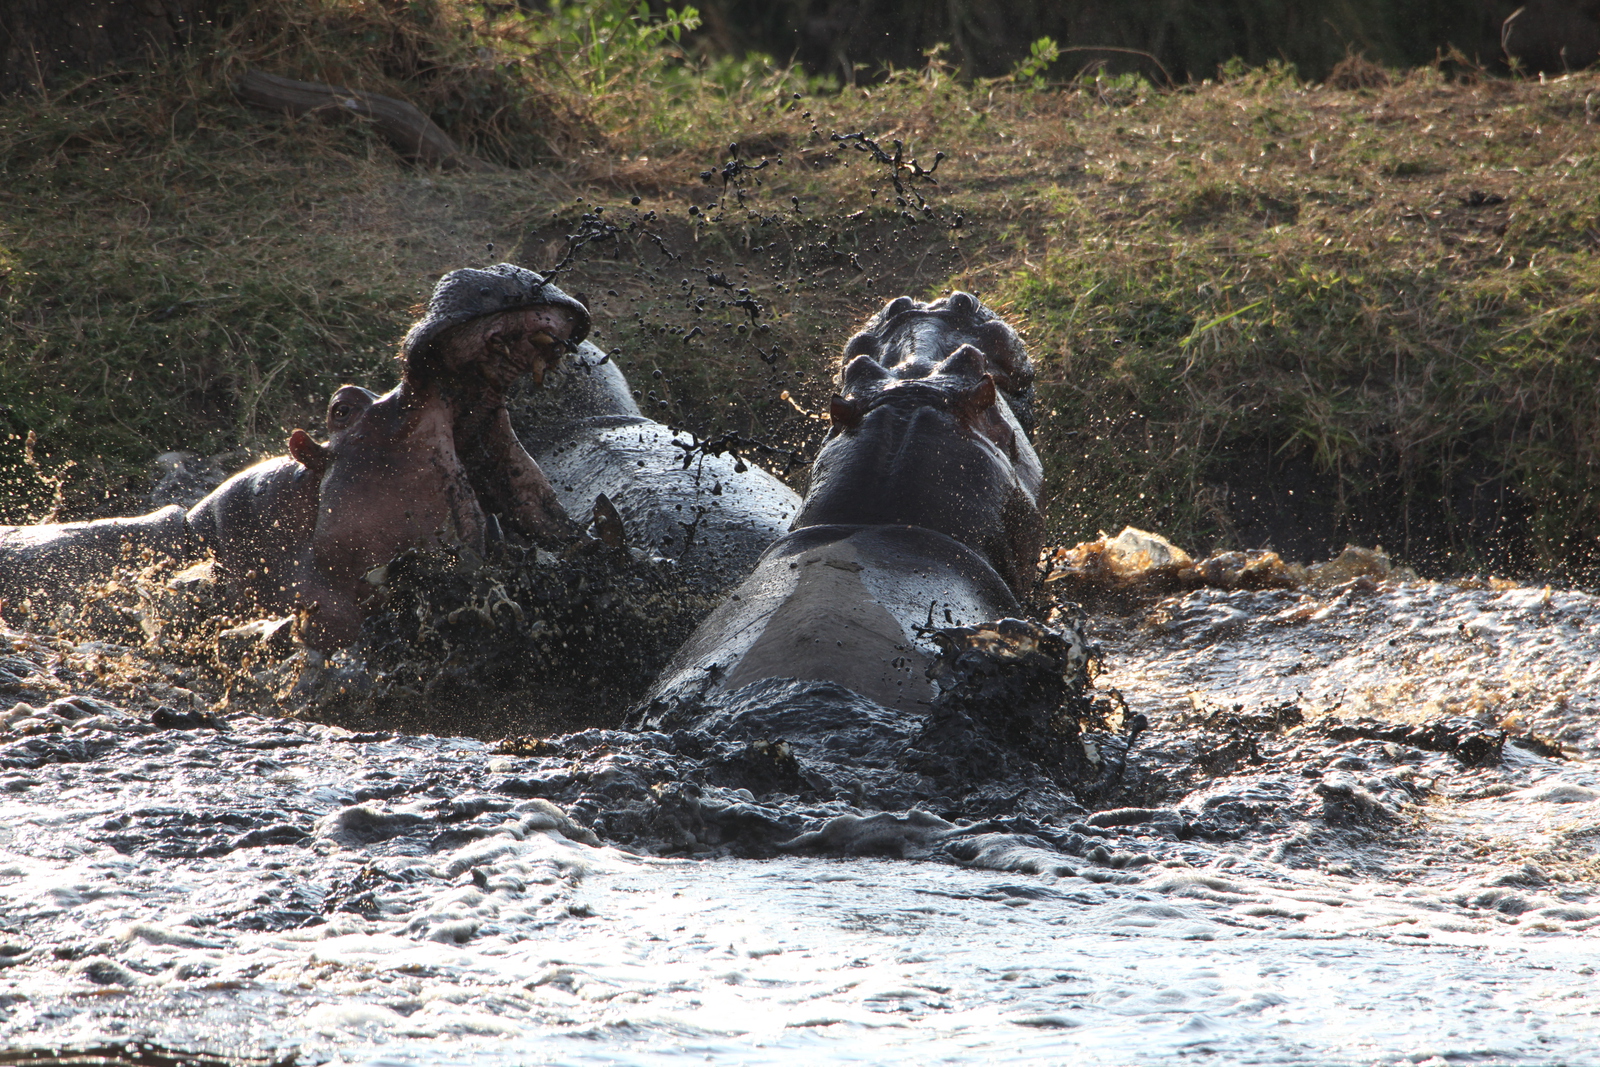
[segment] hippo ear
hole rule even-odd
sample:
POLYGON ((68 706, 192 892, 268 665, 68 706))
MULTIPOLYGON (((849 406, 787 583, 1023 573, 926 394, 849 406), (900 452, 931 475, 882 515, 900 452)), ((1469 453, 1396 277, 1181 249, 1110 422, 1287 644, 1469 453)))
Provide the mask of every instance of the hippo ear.
POLYGON ((996 401, 996 390, 993 377, 985 373, 982 379, 959 399, 956 405, 956 413, 963 423, 970 423, 995 405, 996 401))
POLYGON ((976 297, 964 291, 956 290, 949 294, 943 302, 943 310, 948 314, 964 320, 972 319, 977 315, 979 303, 976 297))
POLYGON ((288 438, 288 449, 291 456, 319 478, 325 474, 330 458, 329 450, 324 446, 316 442, 306 430, 296 428, 288 438))
POLYGON ((843 430, 853 429, 861 423, 864 412, 859 404, 841 395, 836 395, 830 400, 829 415, 832 424, 835 428, 843 430))
POLYGON ((987 373, 987 360, 984 352, 970 344, 964 344, 935 367, 935 373, 955 377, 976 377, 987 373))
POLYGON ((978 329, 984 352, 989 358, 991 371, 997 374, 997 387, 1009 395, 1026 390, 1034 381, 1034 369, 1019 336, 1004 321, 992 320, 978 329))

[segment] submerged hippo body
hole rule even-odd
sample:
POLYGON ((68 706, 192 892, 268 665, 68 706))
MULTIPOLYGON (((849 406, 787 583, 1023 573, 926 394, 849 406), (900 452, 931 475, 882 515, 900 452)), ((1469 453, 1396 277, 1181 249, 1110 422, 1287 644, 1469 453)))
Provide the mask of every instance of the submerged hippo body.
POLYGON ((213 580, 239 592, 251 594, 262 607, 281 607, 297 582, 300 557, 315 524, 319 482, 317 474, 289 455, 267 459, 234 475, 190 509, 186 519, 196 552, 209 549, 214 553, 213 580))
POLYGON ((85 584, 107 576, 127 551, 136 560, 147 551, 157 556, 185 559, 195 550, 183 508, 173 505, 143 516, 70 523, 0 527, 0 599, 14 605, 28 600, 36 611, 77 598, 85 584))
MULTIPOLYGON (((748 579, 706 620, 673 659, 646 699, 645 725, 674 726, 676 710, 715 693, 778 677, 833 682, 897 710, 915 712, 934 695, 925 673, 934 653, 917 631, 927 625, 968 625, 1017 614, 1041 546, 1043 522, 1038 508, 1039 462, 1007 398, 998 392, 988 356, 969 342, 970 330, 926 329, 904 359, 882 360, 878 351, 848 351, 830 414, 833 425, 813 468, 812 487, 788 534, 767 550, 748 579)), ((1032 371, 1019 344, 1007 354, 1013 378, 1032 371)), ((937 327, 941 306, 934 309, 926 319, 937 327)))
POLYGON ((520 437, 569 511, 579 513, 604 493, 621 516, 629 544, 674 559, 714 587, 732 585, 749 572, 763 552, 788 530, 801 502, 797 494, 768 472, 725 455, 696 455, 686 469, 683 449, 673 442, 689 439, 643 416, 620 369, 599 349, 586 341, 547 373, 542 389, 526 394, 515 406, 513 420, 520 437))
POLYGON ((792 532, 773 544, 751 573, 678 652, 651 693, 656 698, 697 698, 711 689, 733 690, 771 677, 836 682, 886 707, 912 712, 932 699, 933 689, 925 674, 933 655, 916 636, 918 626, 967 624, 1016 615, 1020 608, 1012 591, 982 556, 952 538, 922 527, 898 525, 852 526, 819 525, 792 532))

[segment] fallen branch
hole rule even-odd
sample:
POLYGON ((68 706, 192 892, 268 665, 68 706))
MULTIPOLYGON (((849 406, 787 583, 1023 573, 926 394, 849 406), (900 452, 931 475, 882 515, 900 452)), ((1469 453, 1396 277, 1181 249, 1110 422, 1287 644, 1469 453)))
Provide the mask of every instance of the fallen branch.
POLYGON ((235 94, 246 104, 295 116, 311 115, 328 121, 355 118, 371 121, 400 154, 429 166, 482 170, 496 169, 493 165, 462 150, 448 135, 412 104, 391 97, 313 82, 298 81, 250 69, 235 83, 235 94))

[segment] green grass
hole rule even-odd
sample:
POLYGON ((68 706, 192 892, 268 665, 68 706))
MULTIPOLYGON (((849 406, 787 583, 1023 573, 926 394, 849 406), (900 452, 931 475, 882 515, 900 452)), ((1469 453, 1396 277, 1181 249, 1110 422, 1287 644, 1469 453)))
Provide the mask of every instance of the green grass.
MULTIPOLYGON (((3 222, 0 226, 0 428, 11 432, 0 453, 14 463, 18 436, 33 431, 44 455, 74 462, 77 507, 93 507, 90 497, 119 489, 155 450, 185 447, 212 454, 232 448, 271 449, 287 423, 315 419, 325 399, 327 372, 356 378, 378 372, 405 309, 393 305, 393 273, 317 210, 342 191, 358 188, 368 164, 341 151, 327 136, 310 145, 268 135, 214 93, 175 106, 134 86, 89 86, 59 102, 12 101, 0 115, 3 222)), ((0 509, 13 518, 40 499, 25 480, 0 509)))
POLYGON ((1539 81, 1449 80, 1430 68, 1392 76, 1386 87, 1346 91, 1303 84, 1279 67, 1161 93, 1132 78, 1041 89, 1028 82, 962 83, 934 65, 872 86, 793 98, 804 79, 757 63, 721 63, 713 78, 682 62, 645 56, 609 75, 605 97, 587 101, 539 44, 443 3, 392 46, 361 44, 375 6, 307 0, 288 33, 236 32, 210 54, 153 73, 92 81, 53 97, 0 101, 0 438, 0 521, 37 517, 51 508, 59 474, 62 517, 135 506, 149 457, 166 450, 276 452, 287 429, 315 422, 327 392, 346 379, 387 387, 392 349, 434 276, 453 266, 508 257, 547 268, 593 207, 620 232, 585 248, 561 283, 590 297, 598 333, 662 417, 705 434, 728 429, 803 450, 821 428, 780 396, 813 411, 825 405, 834 353, 861 319, 900 290, 927 298, 955 284, 972 289, 1017 321, 1038 357, 1053 537, 1069 543, 1132 522, 1194 547, 1230 543, 1226 491, 1256 457, 1300 467, 1352 531, 1377 510, 1417 518, 1418 544, 1385 546, 1443 568, 1560 569, 1579 576, 1599 558, 1597 331, 1600 327, 1600 127, 1585 121, 1594 75, 1539 81), (481 156, 516 167, 485 175, 413 170, 367 130, 261 116, 232 101, 227 78, 247 64, 409 96, 481 156), (828 137, 860 129, 923 160, 947 153, 914 225, 896 207, 888 169, 828 137), (1466 523, 1461 502, 1509 493, 1521 539, 1511 565, 1466 523), (733 141, 772 165, 744 177, 742 205, 715 175, 733 141), (446 60, 484 80, 475 105, 437 83, 446 60), (755 327, 708 272, 748 288, 764 309, 755 327), (23 464, 27 433, 36 434, 38 467, 23 464))
MULTIPOLYGON (((1543 562, 1590 552, 1595 527, 1594 424, 1600 396, 1594 374, 1600 202, 1588 167, 1600 139, 1581 115, 1593 78, 1553 84, 1450 85, 1424 70, 1378 94, 1242 84, 1155 97, 1111 115, 1069 111, 1062 126, 1085 161, 1086 180, 1040 195, 1023 263, 991 272, 1051 360, 1051 406, 1062 412, 1048 431, 1059 441, 1076 432, 1087 477, 1070 462, 1055 464, 1053 481, 1103 515, 1108 498, 1127 516, 1194 541, 1217 533, 1204 511, 1207 484, 1225 473, 1230 448, 1258 442, 1280 455, 1304 454, 1354 502, 1384 491, 1412 506, 1446 511, 1460 477, 1511 487, 1531 510, 1531 547, 1543 562)), ((1460 563, 1473 563, 1471 545, 1461 545, 1460 563)))

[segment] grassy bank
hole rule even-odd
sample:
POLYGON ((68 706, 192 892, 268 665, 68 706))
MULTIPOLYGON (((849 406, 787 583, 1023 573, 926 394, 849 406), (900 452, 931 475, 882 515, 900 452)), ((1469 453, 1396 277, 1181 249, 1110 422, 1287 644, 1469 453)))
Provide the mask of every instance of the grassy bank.
MULTIPOLYGON (((0 518, 77 517, 135 506, 150 456, 173 447, 244 456, 277 450, 287 428, 313 423, 328 392, 345 379, 387 386, 394 343, 439 271, 504 258, 549 268, 586 232, 561 282, 595 307, 597 331, 663 418, 704 434, 729 430, 801 453, 816 439, 830 360, 854 325, 887 297, 967 286, 1015 318, 1038 356, 1054 536, 1069 542, 1132 522, 1195 546, 1260 541, 1268 512, 1319 537, 1372 539, 1435 568, 1590 569, 1600 533, 1595 356, 1600 208, 1591 74, 1538 82, 1347 69, 1337 89, 1267 68, 1161 93, 1137 81, 959 83, 935 65, 874 87, 796 98, 797 79, 747 62, 698 72, 670 61, 671 34, 658 34, 602 71, 535 34, 444 5, 419 29, 373 42, 375 7, 330 1, 297 7, 288 35, 261 21, 169 69, 0 103, 0 438, 0 518), (372 130, 261 115, 233 101, 228 81, 247 65, 409 97, 500 171, 427 173, 400 160, 372 130), (876 158, 863 143, 830 137, 860 131, 937 169, 934 184, 876 158)), ((1280 548, 1312 543, 1286 528, 1273 535, 1280 548)))

